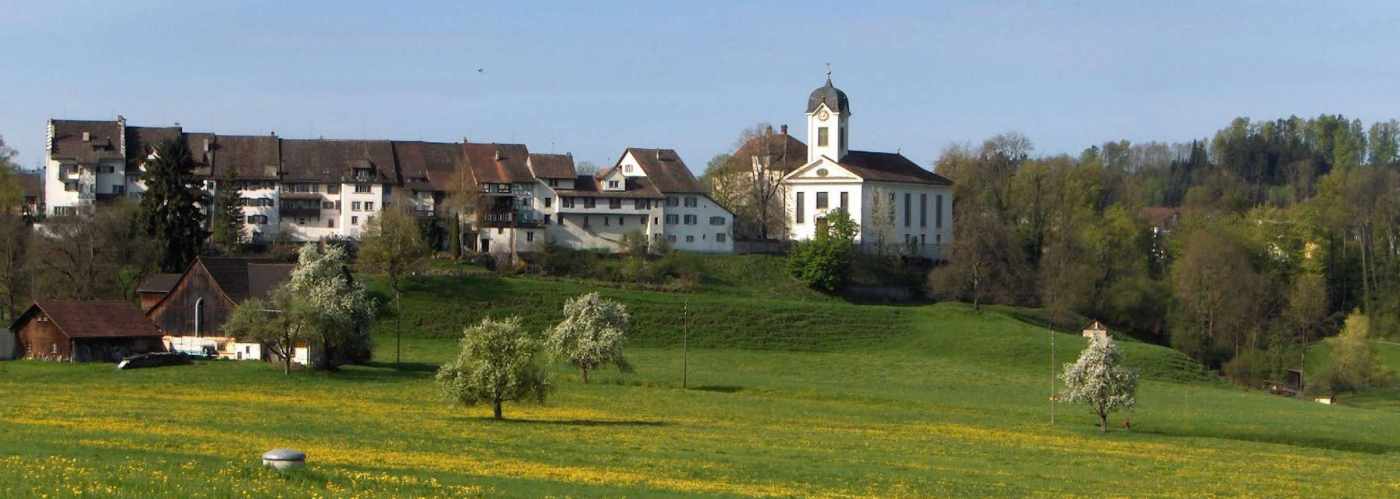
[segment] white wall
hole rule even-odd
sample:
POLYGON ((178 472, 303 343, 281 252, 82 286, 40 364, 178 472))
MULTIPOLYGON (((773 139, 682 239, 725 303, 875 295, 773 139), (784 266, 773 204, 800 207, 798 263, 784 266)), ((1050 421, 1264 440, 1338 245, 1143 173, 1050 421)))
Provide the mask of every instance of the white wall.
POLYGON ((676 199, 677 206, 671 206, 664 202, 660 222, 660 235, 671 243, 674 249, 685 251, 717 253, 733 253, 733 215, 707 196, 700 194, 671 194, 666 197, 676 199), (666 215, 675 215, 678 223, 672 224, 666 223, 666 215), (711 217, 718 217, 724 221, 721 225, 712 225, 711 217), (686 215, 693 215, 694 224, 686 224, 686 215), (690 207, 686 206, 686 199, 693 199, 696 206, 690 207))

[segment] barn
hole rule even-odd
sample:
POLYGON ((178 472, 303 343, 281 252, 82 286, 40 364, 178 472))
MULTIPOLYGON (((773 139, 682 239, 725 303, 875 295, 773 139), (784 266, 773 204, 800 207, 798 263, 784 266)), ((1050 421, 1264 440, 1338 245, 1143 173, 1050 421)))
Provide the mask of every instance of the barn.
POLYGON ((140 299, 142 311, 148 311, 156 305, 173 288, 183 274, 177 273, 156 273, 150 275, 139 284, 136 292, 140 299))
POLYGON ((160 294, 160 298, 146 309, 146 315, 167 337, 166 341, 172 350, 196 356, 215 357, 243 360, 254 360, 263 358, 261 345, 254 343, 240 343, 234 338, 221 334, 222 327, 237 305, 248 299, 266 297, 271 291, 289 280, 294 264, 255 259, 226 257, 199 257, 188 269, 171 283, 151 282, 150 295, 160 294))
POLYGON ((115 362, 128 355, 165 350, 160 331, 144 315, 138 307, 123 301, 82 301, 38 300, 19 317, 10 328, 17 334, 17 357, 36 359, 85 362, 90 361, 115 362))

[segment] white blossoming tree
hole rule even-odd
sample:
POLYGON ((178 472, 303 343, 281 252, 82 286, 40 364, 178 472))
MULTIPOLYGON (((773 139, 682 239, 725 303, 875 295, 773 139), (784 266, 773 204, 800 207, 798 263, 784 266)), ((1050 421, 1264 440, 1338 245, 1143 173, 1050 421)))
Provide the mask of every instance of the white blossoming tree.
POLYGON ((332 368, 347 361, 364 362, 370 359, 371 345, 368 329, 374 318, 376 308, 364 286, 352 278, 348 270, 345 251, 340 247, 328 245, 324 250, 314 243, 309 243, 300 250, 298 263, 285 287, 311 312, 309 316, 311 336, 317 340, 322 350, 316 357, 317 367, 332 368))
POLYGON ((518 316, 501 321, 497 321, 487 318, 477 325, 466 329, 461 344, 461 349, 456 359, 440 367, 436 379, 442 394, 448 400, 468 406, 484 403, 491 404, 495 419, 502 419, 502 403, 510 401, 532 401, 543 403, 551 388, 546 371, 539 363, 542 347, 539 339, 523 330, 518 316))
POLYGON ((1089 405, 1099 419, 1101 432, 1107 432, 1109 414, 1115 411, 1134 408, 1138 375, 1134 371, 1122 366, 1122 356, 1115 342, 1105 335, 1092 337, 1090 343, 1075 363, 1067 363, 1061 378, 1065 386, 1059 398, 1064 401, 1089 405))
POLYGON ((590 371, 609 364, 616 366, 623 372, 631 372, 631 367, 623 355, 622 349, 630 318, 625 306, 615 301, 601 299, 598 293, 593 292, 568 300, 563 307, 564 320, 553 328, 547 340, 550 351, 556 356, 566 359, 580 371, 582 381, 587 384, 590 371))

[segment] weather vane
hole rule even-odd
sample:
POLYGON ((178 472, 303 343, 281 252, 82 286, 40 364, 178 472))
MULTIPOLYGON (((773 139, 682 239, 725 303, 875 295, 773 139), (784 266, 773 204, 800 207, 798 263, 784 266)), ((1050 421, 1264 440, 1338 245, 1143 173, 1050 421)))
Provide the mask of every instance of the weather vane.
POLYGON ((830 80, 832 71, 831 70, 831 63, 827 62, 826 65, 826 76, 828 80, 830 80))

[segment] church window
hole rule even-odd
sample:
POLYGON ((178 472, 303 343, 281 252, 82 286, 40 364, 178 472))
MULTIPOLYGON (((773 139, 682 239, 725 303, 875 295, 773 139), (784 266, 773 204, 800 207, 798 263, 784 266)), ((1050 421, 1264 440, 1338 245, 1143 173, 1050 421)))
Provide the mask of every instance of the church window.
POLYGON ((829 133, 828 127, 818 127, 818 134, 817 141, 819 147, 825 147, 829 145, 829 139, 828 137, 829 133))
POLYGON ((921 193, 920 196, 919 210, 920 220, 919 227, 927 227, 927 193, 921 193))
POLYGON ((849 199, 848 192, 839 192, 839 205, 840 209, 844 211, 848 211, 849 205, 849 199))
POLYGON ((911 193, 904 193, 904 226, 908 228, 911 224, 911 193))
POLYGON ((935 203, 935 227, 941 229, 943 226, 943 197, 941 194, 936 196, 935 203))
POLYGON ((828 192, 816 192, 816 209, 820 210, 828 208, 828 192))
POLYGON ((805 222, 804 217, 804 192, 796 192, 795 222, 800 224, 805 222))
POLYGON ((839 142, 838 147, 844 149, 848 147, 847 129, 843 127, 840 130, 839 142))

